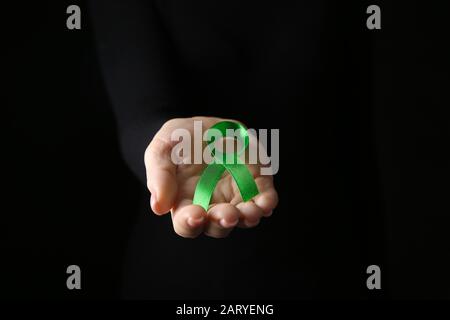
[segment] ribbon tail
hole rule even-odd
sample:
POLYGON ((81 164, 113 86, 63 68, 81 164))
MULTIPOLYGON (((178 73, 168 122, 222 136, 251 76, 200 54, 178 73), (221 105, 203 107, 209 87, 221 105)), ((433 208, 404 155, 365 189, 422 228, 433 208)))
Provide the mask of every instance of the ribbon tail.
POLYGON ((193 200, 193 204, 199 205, 205 209, 205 211, 208 211, 209 205, 214 191, 216 186, 226 168, 221 164, 213 163, 206 167, 201 176, 197 184, 195 191, 193 200))
POLYGON ((226 168, 232 176, 237 185, 240 192, 242 198, 244 202, 251 200, 255 196, 259 194, 259 191, 255 182, 253 176, 245 164, 238 163, 234 164, 229 164, 225 165, 226 168))

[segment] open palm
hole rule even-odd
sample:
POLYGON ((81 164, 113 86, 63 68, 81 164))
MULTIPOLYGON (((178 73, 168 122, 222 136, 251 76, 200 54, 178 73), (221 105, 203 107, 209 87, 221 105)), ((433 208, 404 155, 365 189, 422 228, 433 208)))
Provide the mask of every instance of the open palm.
POLYGON ((247 165, 253 176, 260 193, 250 201, 243 202, 238 188, 230 175, 226 171, 222 176, 215 189, 207 213, 201 206, 192 204, 195 189, 198 181, 206 165, 202 164, 184 164, 178 165, 174 164, 171 158, 172 149, 176 143, 169 139, 174 129, 183 128, 193 132, 195 120, 202 120, 204 130, 224 119, 204 117, 194 117, 196 118, 174 119, 166 122, 153 139, 145 153, 145 160, 147 175, 147 184, 151 194, 151 208, 157 214, 164 214, 170 211, 172 216, 174 231, 181 236, 193 238, 203 233, 216 238, 226 237, 235 226, 246 228, 256 226, 262 217, 270 216, 278 201, 277 193, 274 187, 272 176, 260 175, 259 165, 247 165))

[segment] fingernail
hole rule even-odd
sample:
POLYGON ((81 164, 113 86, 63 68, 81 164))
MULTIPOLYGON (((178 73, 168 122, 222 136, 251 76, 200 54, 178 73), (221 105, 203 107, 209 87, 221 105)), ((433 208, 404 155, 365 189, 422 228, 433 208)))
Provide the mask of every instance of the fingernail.
POLYGON ((238 220, 232 221, 227 221, 226 219, 222 218, 219 222, 222 227, 226 228, 230 228, 235 226, 238 222, 238 220))
POLYGON ((204 219, 204 217, 196 218, 189 217, 187 220, 188 225, 192 227, 197 227, 203 223, 204 219))

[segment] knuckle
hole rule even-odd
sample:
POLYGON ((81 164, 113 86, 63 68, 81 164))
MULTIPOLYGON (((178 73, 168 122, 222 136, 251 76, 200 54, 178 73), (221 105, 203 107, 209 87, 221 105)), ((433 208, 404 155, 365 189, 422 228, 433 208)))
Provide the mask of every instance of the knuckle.
POLYGON ((168 142, 160 138, 156 137, 151 141, 151 142, 147 149, 146 148, 145 157, 147 159, 152 155, 158 155, 166 152, 171 149, 171 144, 168 142))
POLYGON ((181 122, 179 121, 183 121, 185 119, 181 118, 173 118, 169 120, 164 123, 162 127, 164 128, 171 127, 175 126, 181 122))

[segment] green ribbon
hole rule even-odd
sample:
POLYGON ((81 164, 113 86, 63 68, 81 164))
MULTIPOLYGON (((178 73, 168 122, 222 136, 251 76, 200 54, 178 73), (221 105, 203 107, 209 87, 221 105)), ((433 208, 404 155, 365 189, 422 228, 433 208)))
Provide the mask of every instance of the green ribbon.
POLYGON ((243 143, 243 147, 236 152, 231 153, 222 153, 212 148, 211 154, 214 158, 213 162, 206 167, 199 180, 196 187, 193 200, 193 204, 202 206, 207 211, 215 188, 226 169, 231 175, 236 183, 241 195, 243 201, 247 201, 251 199, 259 193, 258 189, 251 173, 244 163, 239 159, 239 155, 241 155, 249 145, 249 138, 246 127, 241 124, 229 121, 222 121, 208 129, 207 134, 208 148, 214 142, 212 129, 219 130, 223 138, 227 138, 227 129, 237 130, 239 140, 243 143))

